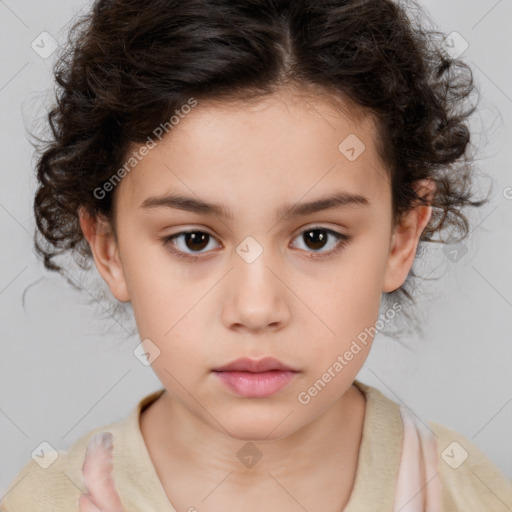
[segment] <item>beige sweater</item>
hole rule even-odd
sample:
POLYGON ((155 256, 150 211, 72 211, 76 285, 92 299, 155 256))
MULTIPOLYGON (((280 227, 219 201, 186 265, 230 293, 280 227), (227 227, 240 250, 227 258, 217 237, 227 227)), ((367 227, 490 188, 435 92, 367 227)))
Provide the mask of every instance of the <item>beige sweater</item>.
MULTIPOLYGON (((79 512, 78 501, 80 495, 86 492, 81 475, 88 440, 95 434, 104 431, 112 431, 114 447, 113 477, 126 512, 176 512, 162 486, 145 445, 139 424, 141 410, 157 399, 164 390, 160 389, 144 397, 126 418, 92 430, 73 444, 68 451, 58 451, 59 456, 46 470, 32 459, 24 466, 11 484, 0 504, 0 512, 79 512)), ((386 397, 377 389, 356 381, 354 382, 366 397, 366 409, 355 483, 345 512, 393 512, 393 502, 401 451, 403 428, 398 405, 386 397)), ((437 439, 439 457, 438 474, 442 488, 443 512, 512 512, 512 484, 476 446, 458 433, 436 423, 428 422, 437 439)))

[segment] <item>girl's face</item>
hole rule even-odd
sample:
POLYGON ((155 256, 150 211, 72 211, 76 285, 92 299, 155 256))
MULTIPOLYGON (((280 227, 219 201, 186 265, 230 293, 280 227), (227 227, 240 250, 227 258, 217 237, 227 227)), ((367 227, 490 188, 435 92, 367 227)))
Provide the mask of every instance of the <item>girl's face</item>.
POLYGON ((413 262, 419 236, 430 214, 411 215, 408 226, 392 231, 390 182, 375 147, 375 128, 368 118, 360 122, 318 97, 301 100, 283 92, 253 106, 198 104, 126 175, 116 189, 117 243, 111 235, 94 231, 84 218, 81 225, 92 247, 97 267, 118 300, 132 302, 139 333, 152 362, 152 367, 176 404, 213 428, 241 439, 277 439, 294 433, 338 402, 349 388, 368 355, 383 293, 393 291, 403 283, 413 262), (255 384, 254 380, 233 378, 234 389, 216 369, 242 357, 260 360, 270 355, 296 371, 271 384, 255 384))

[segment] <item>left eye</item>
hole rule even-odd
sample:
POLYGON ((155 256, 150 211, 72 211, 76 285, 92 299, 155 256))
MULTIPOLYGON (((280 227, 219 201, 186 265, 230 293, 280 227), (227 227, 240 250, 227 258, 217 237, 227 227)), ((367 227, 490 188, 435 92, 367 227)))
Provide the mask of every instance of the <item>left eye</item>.
MULTIPOLYGON (((323 227, 312 227, 302 231, 296 239, 303 240, 305 245, 305 250, 311 253, 311 257, 315 258, 317 252, 322 256, 336 253, 350 240, 349 236, 337 232, 323 227), (329 245, 329 238, 331 238, 331 249, 321 251, 324 247, 329 245)), ((168 247, 177 256, 194 260, 199 259, 199 257, 193 255, 206 252, 211 241, 216 239, 207 232, 197 230, 193 231, 182 232, 162 238, 164 246, 168 247)))
POLYGON ((305 250, 311 249, 313 253, 311 256, 315 258, 315 253, 319 253, 322 255, 329 254, 333 254, 339 251, 348 241, 350 237, 327 228, 321 227, 313 227, 303 230, 297 238, 302 241, 304 241, 304 245, 306 246, 305 250), (330 237, 334 238, 334 240, 331 239, 331 249, 329 250, 319 251, 329 244, 327 242, 330 237))

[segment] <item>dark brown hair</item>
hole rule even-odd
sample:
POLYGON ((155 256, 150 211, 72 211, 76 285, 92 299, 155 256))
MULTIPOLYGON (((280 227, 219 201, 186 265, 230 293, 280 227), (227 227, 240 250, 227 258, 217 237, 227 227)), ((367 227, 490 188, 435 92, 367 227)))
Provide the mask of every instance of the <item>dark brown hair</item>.
MULTIPOLYGON (((473 162, 469 154, 470 131, 466 122, 477 106, 470 98, 476 91, 470 67, 461 60, 452 58, 441 49, 445 35, 427 26, 428 17, 412 0, 404 3, 381 0, 97 0, 89 13, 77 20, 70 32, 69 41, 55 66, 56 102, 47 115, 52 135, 40 146, 37 164, 38 189, 33 202, 37 226, 34 246, 49 270, 65 271, 53 258, 69 251, 83 270, 91 267, 91 252, 78 224, 78 207, 113 221, 113 193, 98 198, 93 192, 107 182, 122 167, 133 144, 142 143, 192 97, 200 100, 253 101, 286 85, 345 98, 377 119, 379 152, 391 178, 394 222, 421 200, 410 185, 417 180, 431 177, 437 184, 432 217, 421 237, 421 242, 446 243, 464 239, 468 234, 468 221, 461 209, 486 203, 472 200, 473 162), (449 241, 439 236, 449 231, 449 241)), ((415 303, 409 287, 415 275, 413 269, 402 287, 389 295, 396 299, 415 303)))

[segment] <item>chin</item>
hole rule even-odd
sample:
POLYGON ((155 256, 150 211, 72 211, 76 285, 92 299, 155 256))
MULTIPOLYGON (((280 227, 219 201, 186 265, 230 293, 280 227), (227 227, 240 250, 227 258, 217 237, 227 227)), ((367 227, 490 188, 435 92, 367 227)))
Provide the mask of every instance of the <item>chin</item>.
POLYGON ((272 431, 272 427, 268 428, 262 427, 260 430, 256 425, 252 425, 245 428, 241 427, 236 429, 232 427, 229 432, 230 436, 234 439, 247 442, 268 442, 275 441, 286 438, 294 432, 287 432, 280 431, 280 433, 276 435, 273 433, 270 435, 267 434, 272 431))
MULTIPOLYGON (((294 424, 296 420, 290 408, 284 408, 280 407, 273 411, 264 411, 259 408, 242 407, 237 411, 231 409, 229 413, 223 416, 224 420, 219 416, 219 421, 226 429, 231 437, 243 441, 252 441, 256 442, 273 441, 285 438, 294 433, 300 427, 294 424), (289 422, 293 417, 294 423, 289 422)), ((216 428, 220 427, 216 424, 216 428)))

